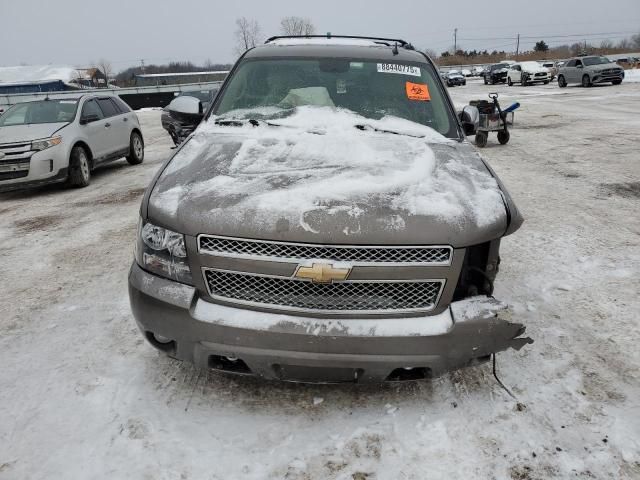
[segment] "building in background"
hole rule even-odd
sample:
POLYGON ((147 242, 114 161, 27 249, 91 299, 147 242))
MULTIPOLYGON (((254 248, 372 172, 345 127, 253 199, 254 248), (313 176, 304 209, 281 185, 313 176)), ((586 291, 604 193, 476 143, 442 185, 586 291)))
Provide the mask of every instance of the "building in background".
POLYGON ((135 86, 141 86, 174 85, 192 83, 202 83, 220 81, 224 80, 229 71, 205 71, 203 72, 162 73, 156 74, 139 74, 135 75, 135 86))
POLYGON ((89 88, 103 88, 107 87, 105 75, 97 68, 78 68, 66 66, 57 66, 48 65, 44 66, 26 66, 0 67, 0 94, 11 94, 60 91, 89 88))

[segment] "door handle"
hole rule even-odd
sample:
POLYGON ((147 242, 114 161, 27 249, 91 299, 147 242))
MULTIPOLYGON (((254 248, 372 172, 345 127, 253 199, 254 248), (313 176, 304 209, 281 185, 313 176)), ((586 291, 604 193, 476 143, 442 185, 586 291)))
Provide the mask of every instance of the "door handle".
POLYGON ((108 128, 112 125, 110 123, 105 123, 105 128, 108 128))

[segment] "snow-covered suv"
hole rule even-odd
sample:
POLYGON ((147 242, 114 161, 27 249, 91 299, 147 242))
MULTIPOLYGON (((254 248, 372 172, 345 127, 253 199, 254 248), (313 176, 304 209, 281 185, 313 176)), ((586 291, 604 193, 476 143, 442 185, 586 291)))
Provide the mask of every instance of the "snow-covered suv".
POLYGON ((83 187, 89 184, 92 169, 111 161, 125 157, 130 164, 140 164, 144 158, 144 143, 138 119, 135 113, 118 97, 105 95, 76 95, 52 96, 43 100, 15 104, 0 117, 0 192, 65 181, 72 186, 83 187))
POLYGON ((521 337, 525 327, 497 314, 506 307, 492 297, 494 281, 500 265, 500 239, 516 231, 524 220, 495 173, 468 142, 445 87, 429 57, 401 40, 329 37, 275 38, 245 53, 235 65, 202 121, 155 177, 144 195, 134 260, 129 275, 130 305, 141 332, 155 348, 205 368, 282 380, 317 382, 370 382, 424 378, 451 369, 486 362, 493 353, 522 346, 532 341, 521 337))

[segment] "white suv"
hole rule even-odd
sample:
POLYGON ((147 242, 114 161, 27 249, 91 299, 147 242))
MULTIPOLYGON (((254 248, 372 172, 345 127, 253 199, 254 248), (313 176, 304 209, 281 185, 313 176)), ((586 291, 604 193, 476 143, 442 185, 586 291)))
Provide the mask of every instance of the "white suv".
POLYGON ((144 158, 144 143, 138 118, 124 102, 116 96, 100 95, 79 95, 75 97, 63 96, 51 97, 44 100, 15 104, 0 117, 0 192, 66 181, 70 186, 86 187, 90 181, 91 170, 105 163, 125 157, 130 164, 141 164, 144 158))
POLYGON ((538 62, 532 61, 525 61, 527 62, 514 63, 510 68, 507 74, 507 83, 510 87, 515 83, 520 83, 524 86, 538 82, 545 84, 548 84, 551 80, 551 75, 548 69, 542 66, 538 62))

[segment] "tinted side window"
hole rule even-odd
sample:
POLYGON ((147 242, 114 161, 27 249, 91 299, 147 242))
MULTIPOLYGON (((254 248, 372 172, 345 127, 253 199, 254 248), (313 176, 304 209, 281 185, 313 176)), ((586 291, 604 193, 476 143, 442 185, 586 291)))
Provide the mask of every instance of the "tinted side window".
POLYGON ((114 101, 119 108, 119 110, 123 113, 129 113, 131 110, 127 104, 124 101, 118 97, 114 97, 112 100, 114 101))
POLYGON ((580 60, 576 60, 575 62, 575 66, 580 66, 582 65, 582 61, 580 60))
POLYGON ((84 117, 91 115, 96 115, 100 119, 104 118, 104 116, 96 101, 92 99, 86 102, 83 107, 81 116, 84 117))
POLYGON ((571 67, 575 66, 575 60, 571 60, 564 65, 567 67, 571 67))
POLYGON ((105 98, 107 99, 98 99, 98 102, 103 112, 105 117, 111 117, 120 114, 113 102, 112 103, 111 99, 105 98))

